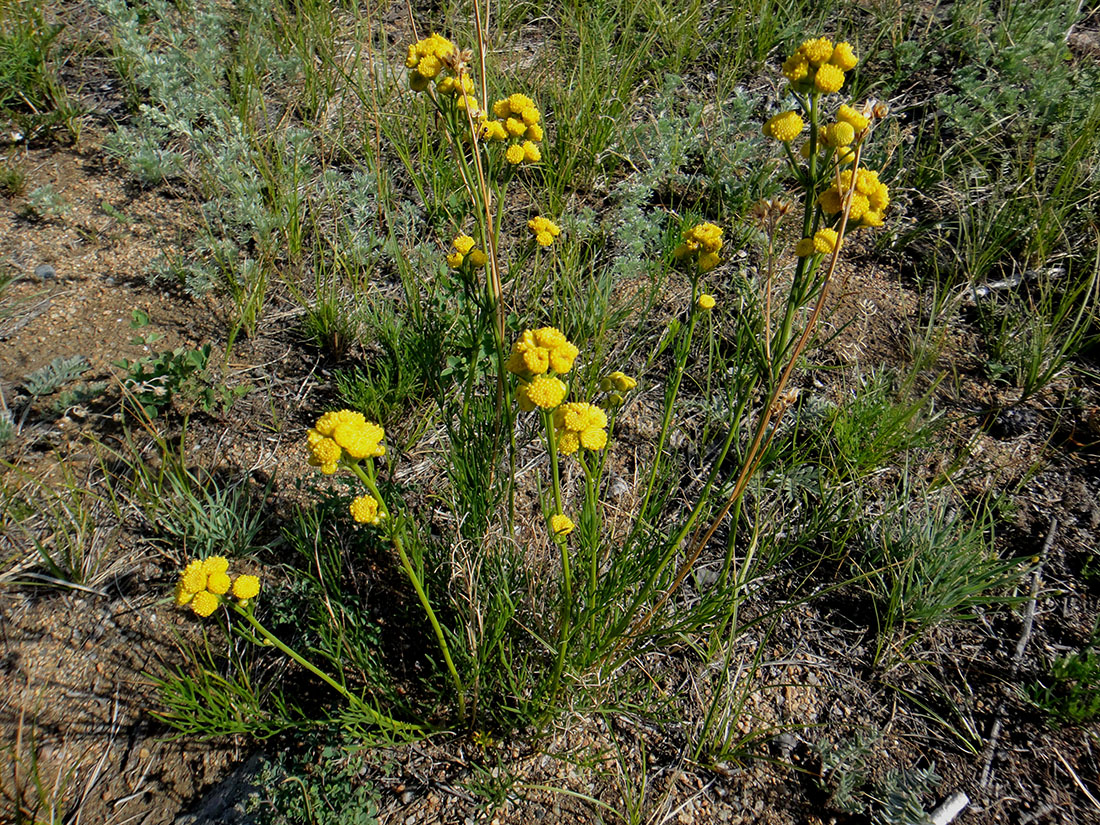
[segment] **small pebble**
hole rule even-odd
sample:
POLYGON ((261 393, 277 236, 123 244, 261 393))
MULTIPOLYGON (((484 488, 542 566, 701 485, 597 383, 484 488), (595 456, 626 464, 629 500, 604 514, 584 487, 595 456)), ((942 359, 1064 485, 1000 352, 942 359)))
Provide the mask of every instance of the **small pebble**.
POLYGON ((51 280, 56 279, 57 275, 56 270, 50 264, 40 264, 35 268, 34 273, 35 277, 42 280, 51 280))

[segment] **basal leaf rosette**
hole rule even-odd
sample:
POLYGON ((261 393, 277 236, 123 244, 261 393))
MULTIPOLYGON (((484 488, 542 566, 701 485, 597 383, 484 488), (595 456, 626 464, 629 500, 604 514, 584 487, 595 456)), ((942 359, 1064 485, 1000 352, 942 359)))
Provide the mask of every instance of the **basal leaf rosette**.
POLYGON ((384 436, 383 427, 366 420, 362 413, 344 409, 325 413, 317 421, 315 427, 307 432, 308 461, 311 465, 319 467, 323 474, 334 474, 341 461, 345 460, 353 463, 366 458, 380 457, 385 454, 385 447, 381 442, 384 436))

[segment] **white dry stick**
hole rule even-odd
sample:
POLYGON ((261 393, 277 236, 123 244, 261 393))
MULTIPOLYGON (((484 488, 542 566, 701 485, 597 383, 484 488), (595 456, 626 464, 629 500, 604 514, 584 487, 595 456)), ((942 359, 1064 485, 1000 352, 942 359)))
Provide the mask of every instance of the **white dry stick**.
MULTIPOLYGON (((1025 613, 1023 628, 1011 663, 1009 681, 1014 683, 1023 659, 1023 655, 1033 630, 1037 598, 1043 568, 1045 564, 1058 527, 1058 518, 1054 516, 1042 547, 1038 563, 1033 571, 1029 601, 1025 613)), ((992 775, 992 765, 1003 723, 1003 716, 1006 703, 1003 697, 997 705, 994 722, 991 729, 985 758, 978 785, 983 788, 987 787, 992 775)))
POLYGON ((962 811, 969 803, 970 800, 966 794, 962 792, 957 792, 951 796, 939 806, 930 813, 930 820, 933 825, 949 825, 962 811))

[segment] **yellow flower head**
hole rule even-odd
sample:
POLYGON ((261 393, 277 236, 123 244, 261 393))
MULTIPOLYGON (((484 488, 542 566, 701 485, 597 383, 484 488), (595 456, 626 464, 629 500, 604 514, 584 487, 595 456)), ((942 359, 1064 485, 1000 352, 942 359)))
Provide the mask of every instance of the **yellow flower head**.
POLYGON ((437 34, 433 34, 426 38, 421 40, 409 47, 406 62, 406 66, 409 70, 410 85, 417 91, 423 91, 427 86, 427 81, 435 78, 442 69, 446 61, 455 50, 454 44, 450 41, 437 34))
POLYGON ((204 563, 200 560, 192 560, 185 568, 181 576, 179 583, 179 588, 181 592, 193 595, 195 593, 205 589, 208 575, 203 568, 204 563))
POLYGON ((795 111, 787 111, 774 116, 765 123, 762 129, 764 135, 786 143, 793 141, 801 132, 804 127, 804 121, 795 111))
POLYGON ((490 140, 504 141, 508 139, 508 134, 502 121, 498 120, 494 120, 485 122, 483 129, 484 137, 490 140))
POLYGON ((372 495, 363 495, 354 499, 351 504, 349 509, 354 520, 358 523, 376 525, 381 521, 381 516, 378 502, 372 495))
POLYGON ((525 135, 526 138, 532 141, 537 142, 541 141, 544 136, 544 131, 542 126, 536 123, 528 126, 525 135))
POLYGON ((504 126, 509 135, 513 137, 519 137, 525 134, 528 126, 520 118, 510 117, 505 120, 504 126))
POLYGON ((345 422, 336 428, 333 435, 333 440, 354 460, 373 457, 379 457, 385 455, 385 447, 380 443, 384 436, 384 431, 381 426, 365 420, 360 413, 357 420, 345 422))
POLYGON ((855 68, 858 63, 858 59, 849 43, 845 41, 837 43, 829 60, 829 62, 835 65, 845 72, 850 71, 855 68))
POLYGON ((813 67, 817 67, 826 62, 832 57, 834 50, 834 46, 831 40, 824 38, 817 38, 805 41, 800 47, 799 51, 813 67))
POLYGON ((551 370, 559 374, 564 374, 570 371, 580 350, 567 339, 563 333, 552 327, 545 327, 537 330, 526 330, 513 345, 511 353, 506 365, 507 369, 529 381, 531 376, 541 375, 551 370))
POLYGON ((524 161, 533 163, 541 160, 541 153, 537 146, 532 141, 528 140, 522 144, 523 158, 524 161))
POLYGON ((614 371, 600 381, 600 389, 606 393, 614 389, 621 392, 625 392, 637 386, 637 381, 631 377, 620 371, 614 371))
MULTIPOLYGON (((528 228, 535 237, 537 243, 541 246, 550 246, 553 242, 561 233, 561 229, 554 223, 543 216, 538 216, 528 221, 528 228)), ((522 148, 516 146, 508 149, 517 148, 522 155, 522 148)))
POLYGON ((857 134, 869 127, 870 119, 863 115, 860 111, 849 105, 845 104, 840 106, 837 112, 837 120, 849 123, 857 134))
POLYGON ((575 527, 574 522, 568 517, 563 514, 553 514, 550 519, 550 527, 553 534, 557 536, 563 536, 567 535, 573 531, 575 527))
POLYGON ((229 575, 225 572, 217 572, 209 575, 206 589, 216 595, 223 595, 228 591, 231 583, 229 575))
POLYGON ((812 238, 802 238, 797 243, 795 247, 795 253, 797 257, 809 257, 815 254, 814 239, 812 238))
POLYGON ((240 575, 234 581, 232 587, 232 595, 237 599, 246 601, 254 598, 258 595, 260 588, 260 582, 258 577, 254 575, 240 575))
POLYGON ((513 165, 517 165, 523 162, 525 156, 523 148, 520 144, 512 144, 507 149, 505 153, 505 157, 508 163, 513 165))
POLYGON ((216 574, 223 574, 228 570, 229 562, 224 556, 216 555, 207 558, 203 561, 202 566, 203 571, 208 577, 216 574))
POLYGON ((818 202, 823 211, 827 215, 833 215, 839 213, 843 205, 839 191, 833 186, 821 193, 818 198, 818 202))
POLYGON ((819 67, 814 77, 814 86, 817 91, 825 93, 831 93, 839 91, 845 81, 844 72, 838 67, 832 64, 827 63, 819 67))
POLYGON ((809 68, 809 64, 805 56, 801 52, 797 52, 786 59, 782 65, 782 70, 784 75, 792 84, 796 84, 803 80, 808 76, 809 68))
POLYGON ((835 251, 838 238, 838 233, 834 230, 830 228, 821 228, 813 235, 813 241, 814 251, 819 254, 829 254, 835 251))
POLYGON ((706 311, 712 310, 715 307, 716 303, 714 296, 706 293, 702 293, 697 297, 696 306, 700 309, 706 311))
POLYGON ((215 611, 219 604, 219 600, 218 596, 206 590, 204 590, 195 594, 190 603, 192 611, 199 616, 204 618, 209 616, 215 611))
POLYGON ((567 393, 567 387, 559 378, 543 375, 536 375, 530 382, 522 385, 518 393, 521 407, 529 405, 529 409, 538 408, 549 410, 556 408, 561 404, 567 393))
POLYGON ((468 255, 467 260, 472 267, 479 269, 484 267, 487 263, 488 258, 486 253, 479 249, 474 249, 468 255))
POLYGON ((464 256, 470 252, 475 247, 475 242, 473 238, 464 234, 456 236, 453 242, 453 246, 460 254, 464 256))
POLYGON ((581 402, 562 404, 554 413, 554 421, 559 451, 564 454, 572 454, 580 448, 598 450, 606 446, 607 440, 606 428, 608 421, 605 411, 594 405, 581 402))
POLYGON ((844 121, 840 121, 828 125, 825 130, 825 143, 829 146, 834 147, 844 147, 848 146, 853 142, 855 135, 855 131, 851 124, 844 121))

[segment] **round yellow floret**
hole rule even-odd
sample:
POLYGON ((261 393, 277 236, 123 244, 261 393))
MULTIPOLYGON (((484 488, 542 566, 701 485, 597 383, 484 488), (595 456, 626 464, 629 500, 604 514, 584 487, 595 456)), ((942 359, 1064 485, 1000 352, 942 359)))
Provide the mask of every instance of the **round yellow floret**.
POLYGON ((849 71, 855 68, 858 63, 858 59, 855 54, 851 45, 847 42, 840 42, 835 45, 829 62, 837 66, 844 71, 849 71))
POLYGON ((837 120, 849 123, 857 133, 861 132, 867 128, 870 122, 860 111, 849 105, 845 104, 840 106, 837 112, 837 120))
POLYGON ((528 140, 522 144, 522 148, 524 157, 524 161, 533 163, 541 160, 541 153, 537 146, 532 141, 528 140))
POLYGON ((508 139, 508 134, 502 121, 498 120, 494 120, 485 122, 483 129, 483 133, 486 138, 490 140, 494 140, 503 141, 508 139))
POLYGON ((380 519, 380 514, 378 502, 372 495, 363 495, 354 499, 350 505, 350 512, 354 520, 358 523, 362 523, 374 525, 379 523, 380 519))
POLYGON ((465 257, 460 253, 456 251, 446 256, 446 260, 449 266, 454 269, 459 269, 462 265, 465 257))
POLYGON ((538 216, 528 221, 528 228, 535 237, 537 243, 542 246, 550 246, 555 238, 561 234, 561 229, 551 221, 541 216, 538 216))
POLYGON ((521 145, 517 144, 512 144, 507 149, 505 155, 507 162, 513 165, 517 165, 524 161, 524 151, 521 145))
POLYGON ((575 527, 574 522, 568 517, 562 514, 553 514, 550 519, 550 528, 554 535, 563 536, 567 535, 573 531, 575 527))
POLYGON ((797 243, 795 247, 795 253, 797 257, 809 257, 815 254, 814 242, 813 238, 802 238, 797 243))
POLYGON ((781 142, 789 143, 799 135, 804 127, 804 120, 795 111, 788 111, 775 115, 764 124, 762 131, 765 136, 771 137, 781 142))
POLYGON ((256 575, 239 575, 234 581, 232 587, 232 595, 236 598, 242 600, 249 600, 254 598, 258 595, 260 588, 260 581, 256 575))
POLYGON ((532 141, 538 142, 542 140, 544 136, 544 130, 539 124, 535 123, 528 126, 525 135, 526 138, 532 141))
POLYGON ((620 371, 614 371, 600 381, 600 390, 607 392, 614 389, 624 392, 637 387, 637 381, 631 377, 620 371))
POLYGON ((549 370, 562 374, 570 371, 580 351, 558 329, 551 327, 544 327, 537 330, 526 330, 513 345, 511 354, 506 364, 508 370, 529 380, 531 376, 544 374, 549 370))
POLYGON ((542 375, 536 375, 533 380, 522 388, 528 401, 536 407, 548 410, 558 407, 564 399, 567 393, 567 387, 559 378, 542 375))
POLYGON ((796 84, 804 79, 808 76, 809 68, 809 64, 805 56, 799 52, 797 52, 786 59, 782 65, 782 70, 785 77, 792 83, 796 84))
POLYGON ((182 574, 179 584, 180 590, 189 594, 193 594, 201 590, 205 589, 208 575, 203 568, 203 562, 200 560, 193 560, 187 565, 182 574))
POLYGON ((823 37, 805 41, 800 47, 799 51, 807 60, 812 65, 816 67, 826 62, 832 57, 834 50, 834 46, 831 40, 823 37))
POLYGON ((564 454, 571 454, 581 447, 591 450, 603 449, 607 443, 607 417, 603 410, 591 404, 578 402, 561 405, 554 413, 554 419, 559 451, 564 454))
POLYGON ((711 310, 715 307, 716 303, 714 296, 704 293, 698 296, 696 303, 697 307, 702 310, 707 311, 711 310))
POLYGON ((458 252, 464 256, 470 252, 475 247, 475 240, 470 236, 463 234, 456 237, 453 241, 453 246, 458 252))
POLYGON ((203 572, 208 576, 212 576, 220 573, 224 574, 228 570, 229 564, 227 559, 224 556, 217 555, 206 558, 203 562, 202 565, 203 572))
POLYGON ((825 254, 834 253, 838 238, 838 233, 834 230, 830 228, 821 228, 813 235, 813 241, 814 251, 819 254, 825 254))
POLYGON ((510 117, 505 120, 504 126, 509 135, 516 137, 526 134, 527 126, 520 118, 510 117))
POLYGON ((381 426, 367 421, 360 416, 361 420, 354 422, 346 422, 337 427, 333 435, 334 442, 348 453, 349 457, 356 460, 371 457, 379 457, 385 455, 385 447, 380 443, 384 436, 384 430, 381 426))
POLYGON ((218 596, 206 590, 204 590, 195 594, 190 603, 192 611, 199 616, 204 618, 209 616, 217 609, 219 602, 218 596))
POLYGON ((838 67, 832 64, 824 64, 818 68, 814 78, 814 85, 817 90, 824 93, 831 93, 839 91, 845 81, 844 72, 838 67))
POLYGON ((838 213, 843 206, 840 195, 836 187, 833 186, 823 192, 818 198, 818 202, 821 208, 826 215, 832 215, 838 213))
POLYGON ((855 131, 851 124, 844 121, 840 121, 828 125, 825 130, 825 143, 832 147, 844 147, 850 145, 853 141, 855 137, 855 131))
POLYGON ((230 577, 224 572, 212 573, 208 578, 207 590, 216 595, 223 595, 229 590, 231 582, 230 577))
POLYGON ((467 259, 471 266, 475 268, 483 268, 487 263, 487 254, 483 251, 479 249, 474 249, 468 255, 467 259))

